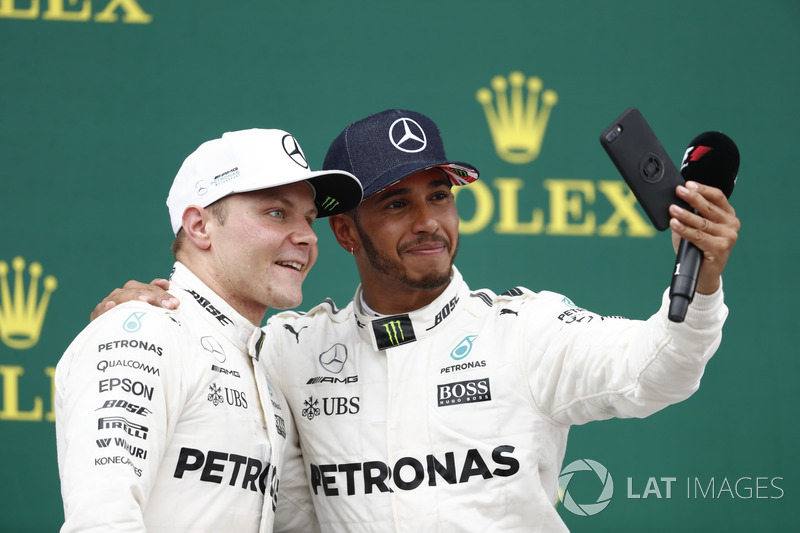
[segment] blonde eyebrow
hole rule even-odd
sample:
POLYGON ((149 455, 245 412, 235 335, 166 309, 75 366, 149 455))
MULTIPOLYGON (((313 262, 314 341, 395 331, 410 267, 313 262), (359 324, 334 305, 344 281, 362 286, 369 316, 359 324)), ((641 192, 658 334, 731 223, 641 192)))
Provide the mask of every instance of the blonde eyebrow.
MULTIPOLYGON (((283 196, 274 196, 276 197, 271 197, 272 201, 276 201, 283 204, 288 207, 293 209, 297 207, 295 203, 289 199, 283 196)), ((315 206, 310 209, 306 211, 305 215, 310 216, 308 215, 313 215, 314 218, 317 218, 319 210, 315 206)))

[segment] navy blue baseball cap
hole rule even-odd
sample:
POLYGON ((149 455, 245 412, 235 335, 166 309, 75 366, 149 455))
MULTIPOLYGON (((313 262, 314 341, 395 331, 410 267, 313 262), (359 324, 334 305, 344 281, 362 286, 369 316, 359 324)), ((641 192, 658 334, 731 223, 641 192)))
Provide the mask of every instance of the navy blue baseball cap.
POLYGON ((393 109, 371 115, 346 127, 332 143, 324 160, 323 169, 344 171, 355 175, 362 184, 365 198, 382 190, 413 174, 432 168, 442 168, 454 185, 464 185, 478 180, 479 172, 475 167, 466 163, 449 160, 446 156, 440 133, 435 123, 424 115, 412 111, 393 109))

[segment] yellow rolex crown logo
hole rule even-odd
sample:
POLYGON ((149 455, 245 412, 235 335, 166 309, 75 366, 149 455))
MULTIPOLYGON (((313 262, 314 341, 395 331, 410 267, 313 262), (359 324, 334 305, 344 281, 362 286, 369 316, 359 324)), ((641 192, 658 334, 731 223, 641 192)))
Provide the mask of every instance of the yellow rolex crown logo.
POLYGON ((484 88, 479 89, 476 94, 477 101, 482 104, 497 153, 503 159, 511 163, 520 164, 529 163, 538 157, 552 108, 557 104, 557 94, 552 90, 542 91, 543 85, 539 77, 531 77, 526 80, 522 72, 514 71, 507 78, 496 76, 491 81, 492 90, 484 88))
POLYGON ((40 300, 38 296, 39 290, 39 281, 43 272, 41 264, 33 261, 28 270, 30 277, 27 298, 25 293, 24 278, 25 260, 21 257, 16 257, 11 261, 15 277, 13 285, 13 294, 8 281, 9 265, 4 261, 0 261, 0 338, 8 347, 16 349, 24 349, 31 348, 38 342, 51 294, 57 287, 57 279, 51 275, 46 276, 43 281, 44 290, 40 300))

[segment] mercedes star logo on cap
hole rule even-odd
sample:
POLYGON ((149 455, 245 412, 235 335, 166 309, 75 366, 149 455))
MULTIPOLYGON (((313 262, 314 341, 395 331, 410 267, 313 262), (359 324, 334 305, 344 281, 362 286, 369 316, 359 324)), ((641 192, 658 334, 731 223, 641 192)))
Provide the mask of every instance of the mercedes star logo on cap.
POLYGON ((307 161, 296 140, 292 135, 286 134, 282 140, 283 147, 285 151, 293 161, 303 168, 308 169, 309 167, 307 161))
POLYGON ((404 152, 411 153, 419 152, 425 149, 427 145, 427 141, 425 133, 419 124, 415 121, 409 118, 404 117, 397 120, 390 126, 389 132, 389 136, 392 143, 396 148, 404 152))

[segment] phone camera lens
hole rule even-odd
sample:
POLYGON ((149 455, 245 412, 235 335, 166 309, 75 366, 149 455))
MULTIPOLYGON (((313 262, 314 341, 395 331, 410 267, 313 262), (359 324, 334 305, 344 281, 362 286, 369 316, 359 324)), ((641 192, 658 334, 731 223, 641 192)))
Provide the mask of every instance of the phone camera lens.
POLYGON ((620 125, 616 125, 614 128, 609 131, 606 135, 606 141, 609 143, 613 142, 619 135, 622 131, 622 127, 620 125))

